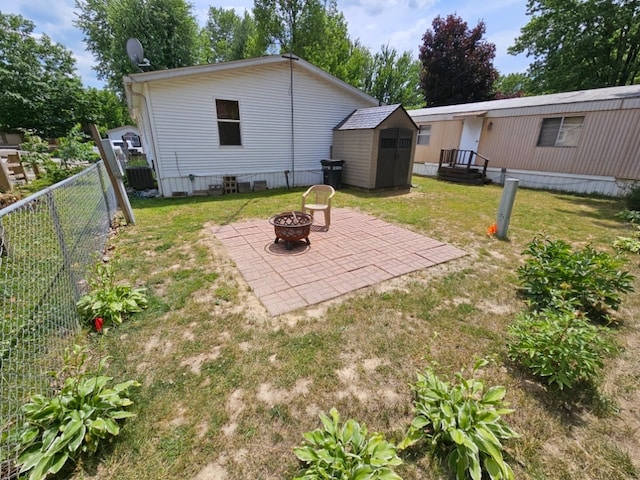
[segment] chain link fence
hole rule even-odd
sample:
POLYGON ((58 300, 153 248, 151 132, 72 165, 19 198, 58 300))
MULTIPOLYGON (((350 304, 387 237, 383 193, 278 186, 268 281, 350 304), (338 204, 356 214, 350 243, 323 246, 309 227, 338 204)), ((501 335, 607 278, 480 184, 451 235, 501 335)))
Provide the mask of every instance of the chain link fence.
POLYGON ((21 407, 33 394, 50 392, 52 377, 47 373, 60 367, 64 348, 72 345, 79 330, 79 319, 74 305, 85 291, 85 278, 95 264, 97 255, 103 251, 116 209, 116 197, 103 163, 98 162, 77 175, 22 200, 0 211, 0 290, 2 314, 2 323, 0 331, 0 425, 2 429, 2 443, 0 447, 0 479, 14 478, 17 444, 7 439, 7 434, 21 423, 21 407))

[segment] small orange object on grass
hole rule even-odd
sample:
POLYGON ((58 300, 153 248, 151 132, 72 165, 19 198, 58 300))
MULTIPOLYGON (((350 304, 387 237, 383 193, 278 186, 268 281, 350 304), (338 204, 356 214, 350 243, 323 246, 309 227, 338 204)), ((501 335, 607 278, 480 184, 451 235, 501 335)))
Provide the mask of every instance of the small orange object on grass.
POLYGON ((496 235, 497 231, 497 224, 493 223, 495 224, 493 224, 487 228, 487 234, 488 236, 492 236, 496 235))

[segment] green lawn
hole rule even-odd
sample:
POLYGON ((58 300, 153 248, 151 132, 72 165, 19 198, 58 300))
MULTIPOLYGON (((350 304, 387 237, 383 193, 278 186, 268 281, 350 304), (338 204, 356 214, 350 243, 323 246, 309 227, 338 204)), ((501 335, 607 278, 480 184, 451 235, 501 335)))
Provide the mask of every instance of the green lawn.
MULTIPOLYGON (((358 209, 468 251, 469 256, 350 294, 336 301, 272 318, 261 306, 206 225, 230 223, 249 218, 267 218, 274 212, 298 208, 303 188, 205 198, 133 200, 137 226, 122 228, 111 243, 114 268, 121 279, 149 288, 151 307, 132 321, 91 340, 95 351, 114 356, 109 370, 118 380, 135 379, 144 385, 134 393, 136 418, 128 421, 113 446, 103 450, 100 459, 77 473, 77 478, 161 479, 290 479, 299 467, 291 448, 302 444, 302 433, 320 427, 318 414, 336 407, 344 420, 352 417, 393 441, 400 441, 412 418, 412 397, 409 385, 430 362, 437 362, 436 371, 446 378, 483 356, 494 360, 481 374, 488 385, 504 385, 514 413, 505 419, 522 436, 506 446, 517 479, 625 479, 638 477, 638 417, 640 362, 638 355, 640 299, 632 293, 623 300, 616 337, 624 350, 607 364, 600 396, 586 393, 561 394, 514 368, 505 357, 506 328, 525 304, 517 293, 517 271, 525 245, 541 232, 581 248, 587 244, 612 253, 611 242, 619 235, 629 235, 629 227, 613 216, 625 206, 617 200, 520 189, 516 198, 507 242, 486 236, 487 227, 494 223, 502 192, 500 186, 459 186, 416 177, 409 195, 370 194, 344 188, 334 196, 334 206, 358 209)), ((449 478, 448 473, 427 455, 413 452, 396 471, 406 480, 449 478)), ((629 256, 628 270, 640 276, 638 256, 629 256)))

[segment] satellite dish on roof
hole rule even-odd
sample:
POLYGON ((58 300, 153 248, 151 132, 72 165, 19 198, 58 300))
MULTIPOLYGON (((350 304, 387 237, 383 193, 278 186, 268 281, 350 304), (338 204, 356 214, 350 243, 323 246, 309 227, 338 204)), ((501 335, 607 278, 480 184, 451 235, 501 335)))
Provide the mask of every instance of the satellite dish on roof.
POLYGON ((128 38, 126 45, 126 50, 129 57, 132 63, 142 71, 141 67, 146 67, 150 66, 149 60, 146 58, 144 58, 144 53, 143 48, 139 40, 135 38, 128 38))

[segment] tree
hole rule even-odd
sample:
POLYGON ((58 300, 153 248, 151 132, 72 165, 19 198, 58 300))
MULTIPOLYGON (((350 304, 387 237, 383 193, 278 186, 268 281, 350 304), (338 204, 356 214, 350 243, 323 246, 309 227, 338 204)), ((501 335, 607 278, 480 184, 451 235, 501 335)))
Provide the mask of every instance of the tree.
POLYGON ((0 101, 0 129, 7 130, 27 129, 44 136, 55 137, 63 135, 74 125, 81 102, 83 90, 80 79, 75 72, 75 63, 71 53, 61 45, 53 42, 47 35, 34 36, 35 24, 19 15, 0 13, 0 101))
POLYGON ((200 33, 203 41, 202 59, 204 63, 216 63, 255 57, 263 55, 266 51, 266 42, 259 40, 255 21, 247 11, 242 18, 232 9, 227 10, 222 8, 209 7, 207 23, 200 33))
POLYGON ((454 15, 448 15, 445 20, 439 16, 434 19, 432 24, 433 30, 427 30, 423 37, 423 44, 420 48, 419 58, 422 65, 421 84, 425 97, 427 106, 459 104, 492 99, 492 88, 498 74, 492 63, 495 56, 495 45, 482 39, 485 32, 485 24, 481 20, 474 29, 469 30, 465 21, 454 15))
POLYGON ((338 10, 335 0, 324 1, 316 0, 255 0, 253 11, 257 26, 259 36, 265 43, 267 52, 292 53, 301 57, 346 82, 358 87, 363 86, 366 70, 366 65, 370 58, 370 53, 357 41, 352 41, 348 35, 347 24, 343 14, 338 10))
POLYGON ((554 0, 529 0, 526 13, 532 18, 521 30, 521 34, 509 50, 511 54, 525 53, 534 58, 528 71, 535 93, 549 93, 632 84, 640 81, 640 0, 569 0, 561 2, 554 0))
POLYGON ((530 79, 525 73, 512 73, 507 75, 500 75, 494 84, 495 98, 498 99, 503 99, 520 97, 528 95, 531 90, 530 79))
POLYGON ((423 105, 423 95, 420 89, 419 81, 420 67, 419 62, 412 59, 408 51, 399 56, 397 51, 387 45, 382 45, 380 52, 375 54, 370 65, 364 89, 369 94, 386 104, 401 104, 406 108, 415 108, 423 105))
POLYGON ((149 59, 151 66, 146 70, 160 70, 195 65, 200 56, 198 49, 198 26, 192 11, 193 7, 184 0, 122 0, 118 1, 102 0, 76 0, 76 6, 79 11, 78 17, 75 23, 84 33, 88 50, 92 52, 97 62, 96 70, 98 78, 106 81, 109 88, 123 95, 122 77, 139 71, 137 66, 132 65, 126 53, 126 43, 129 38, 137 38, 144 47, 145 57, 149 59))
POLYGON ((98 89, 89 87, 85 91, 85 106, 83 114, 79 121, 85 125, 91 123, 95 124, 106 130, 133 123, 126 106, 114 91, 106 89, 98 89))

